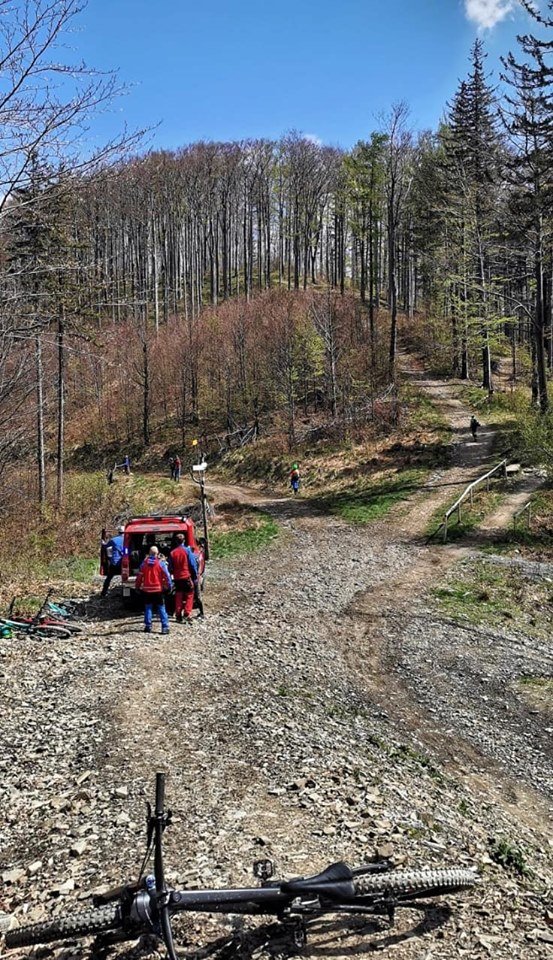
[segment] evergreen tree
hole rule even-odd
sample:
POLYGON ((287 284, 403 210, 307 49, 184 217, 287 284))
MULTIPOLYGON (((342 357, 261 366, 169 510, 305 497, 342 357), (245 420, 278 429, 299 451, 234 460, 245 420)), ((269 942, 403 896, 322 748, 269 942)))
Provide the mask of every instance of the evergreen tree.
MULTIPOLYGON (((466 80, 461 83, 451 105, 447 124, 442 134, 445 189, 443 197, 447 220, 450 226, 449 242, 456 246, 459 302, 463 305, 464 338, 468 341, 470 324, 477 321, 482 361, 483 386, 491 393, 493 389, 490 344, 491 309, 494 245, 497 229, 497 208, 501 182, 502 146, 497 126, 494 91, 488 84, 484 69, 485 55, 482 40, 476 39, 471 54, 471 70, 466 80)), ((462 343, 462 374, 468 375, 468 344, 462 343)))
MULTIPOLYGON (((548 328, 550 338, 552 325, 551 298, 547 295, 551 284, 551 245, 553 221, 553 68, 548 59, 553 52, 553 41, 524 34, 517 38, 525 59, 520 62, 512 52, 502 60, 505 70, 503 78, 509 86, 502 117, 514 148, 509 169, 513 190, 511 202, 520 240, 530 244, 535 288, 532 322, 533 398, 544 414, 548 409, 547 367, 545 338, 548 328)), ((543 25, 552 28, 553 20, 540 15, 533 6, 523 3, 527 10, 543 25)), ((549 9, 553 11, 553 0, 549 0, 549 9)))

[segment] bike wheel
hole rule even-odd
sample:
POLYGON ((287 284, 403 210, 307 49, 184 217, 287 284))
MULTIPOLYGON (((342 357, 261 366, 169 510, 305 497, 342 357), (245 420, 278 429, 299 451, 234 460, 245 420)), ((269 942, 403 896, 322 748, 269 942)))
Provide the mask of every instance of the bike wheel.
POLYGON ((65 626, 61 626, 45 624, 37 624, 39 625, 29 627, 28 634, 44 639, 68 639, 72 635, 69 629, 65 626))
POLYGON ((357 896, 372 896, 380 894, 384 896, 398 897, 402 899, 427 896, 437 896, 443 893, 469 888, 477 884, 479 879, 477 873, 473 870, 458 868, 444 868, 446 869, 395 870, 378 873, 357 874, 353 880, 357 896))
POLYGON ((62 629, 66 630, 75 635, 83 633, 84 627, 82 624, 70 622, 64 622, 57 624, 45 624, 45 626, 49 626, 58 627, 58 626, 62 629))
POLYGON ((24 926, 8 931, 5 935, 6 946, 10 948, 45 943, 58 940, 65 940, 97 934, 121 927, 121 914, 119 904, 111 903, 77 913, 59 916, 51 920, 24 926))

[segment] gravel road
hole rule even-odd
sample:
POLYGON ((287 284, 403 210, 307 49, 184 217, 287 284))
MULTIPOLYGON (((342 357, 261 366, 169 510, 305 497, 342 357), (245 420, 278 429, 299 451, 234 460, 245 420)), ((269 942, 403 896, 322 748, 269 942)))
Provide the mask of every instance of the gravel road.
MULTIPOLYGON (((398 919, 396 926, 356 921, 318 925, 311 935, 306 957, 349 957, 376 951, 405 960, 467 958, 546 958, 553 942, 553 917, 548 899, 553 880, 550 745, 542 719, 517 702, 513 682, 538 657, 551 670, 551 649, 517 635, 449 625, 433 610, 426 590, 452 564, 469 555, 466 548, 426 548, 418 538, 424 512, 448 495, 446 471, 435 485, 384 521, 362 529, 313 514, 302 500, 265 499, 264 506, 281 524, 281 537, 254 557, 211 565, 206 619, 190 627, 175 625, 168 637, 143 635, 139 618, 122 615, 115 594, 106 607, 92 600, 87 635, 72 642, 0 641, 1 750, 0 909, 22 923, 83 906, 90 892, 133 876, 143 851, 144 801, 151 796, 155 770, 166 770, 174 823, 166 838, 171 881, 188 886, 250 882, 253 859, 270 856, 281 874, 309 873, 341 857, 354 865, 379 852, 401 865, 477 865, 484 879, 477 891, 449 898, 398 919), (495 862, 499 852, 514 857, 525 875, 495 862)), ((192 917, 178 922, 182 957, 285 957, 291 945, 264 924, 192 917)), ((83 958, 91 953, 85 944, 39 949, 35 957, 83 958)), ((220 501, 229 492, 220 488, 214 495, 220 501)), ((459 455, 452 470, 464 470, 459 455)))

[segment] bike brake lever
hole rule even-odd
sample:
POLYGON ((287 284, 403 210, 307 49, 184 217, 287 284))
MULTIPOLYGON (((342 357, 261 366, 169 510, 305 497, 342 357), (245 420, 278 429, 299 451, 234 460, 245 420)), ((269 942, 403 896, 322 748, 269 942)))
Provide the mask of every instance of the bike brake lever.
POLYGON ((122 900, 130 896, 132 898, 138 891, 141 885, 138 883, 134 883, 113 888, 103 893, 95 894, 92 897, 92 902, 95 907, 103 905, 120 899, 122 900))

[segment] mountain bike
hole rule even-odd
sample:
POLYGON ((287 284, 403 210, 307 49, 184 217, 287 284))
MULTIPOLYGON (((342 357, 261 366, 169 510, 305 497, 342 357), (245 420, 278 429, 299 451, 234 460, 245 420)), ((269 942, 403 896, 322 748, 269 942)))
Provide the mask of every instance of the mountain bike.
MULTIPOLYGON (((58 603, 48 600, 46 604, 46 609, 49 616, 54 617, 62 621, 72 621, 74 617, 83 616, 85 606, 83 601, 75 600, 63 600, 58 603)), ((77 622, 73 625, 82 629, 83 625, 77 622)))
POLYGON ((37 621, 33 618, 13 617, 15 618, 4 617, 0 617, 0 629, 5 636, 16 634, 26 634, 41 639, 69 639, 74 631, 70 629, 69 625, 63 624, 56 621, 37 621))
POLYGON ((54 589, 50 589, 37 613, 32 616, 25 616, 13 613, 16 598, 11 599, 7 616, 0 618, 0 628, 33 635, 44 638, 56 638, 67 639, 73 634, 80 634, 83 630, 83 625, 75 622, 71 622, 67 619, 70 615, 66 610, 62 613, 61 608, 49 601, 54 589))
POLYGON ((147 847, 137 881, 92 898, 90 909, 9 930, 5 936, 6 947, 11 948, 96 935, 103 947, 113 943, 136 938, 142 934, 153 934, 164 942, 169 960, 176 960, 171 924, 171 917, 180 912, 203 912, 234 915, 273 916, 289 929, 295 948, 299 950, 306 944, 308 921, 330 914, 382 914, 392 922, 397 908, 421 908, 417 900, 471 887, 480 881, 475 871, 465 868, 393 870, 389 861, 370 863, 352 869, 343 862, 334 863, 317 875, 273 881, 273 866, 271 860, 258 860, 254 865, 254 876, 261 882, 258 887, 231 889, 172 889, 166 885, 161 835, 171 822, 172 812, 164 809, 165 775, 157 773, 154 811, 147 803, 147 847), (152 855, 154 873, 143 876, 146 866, 152 855))

